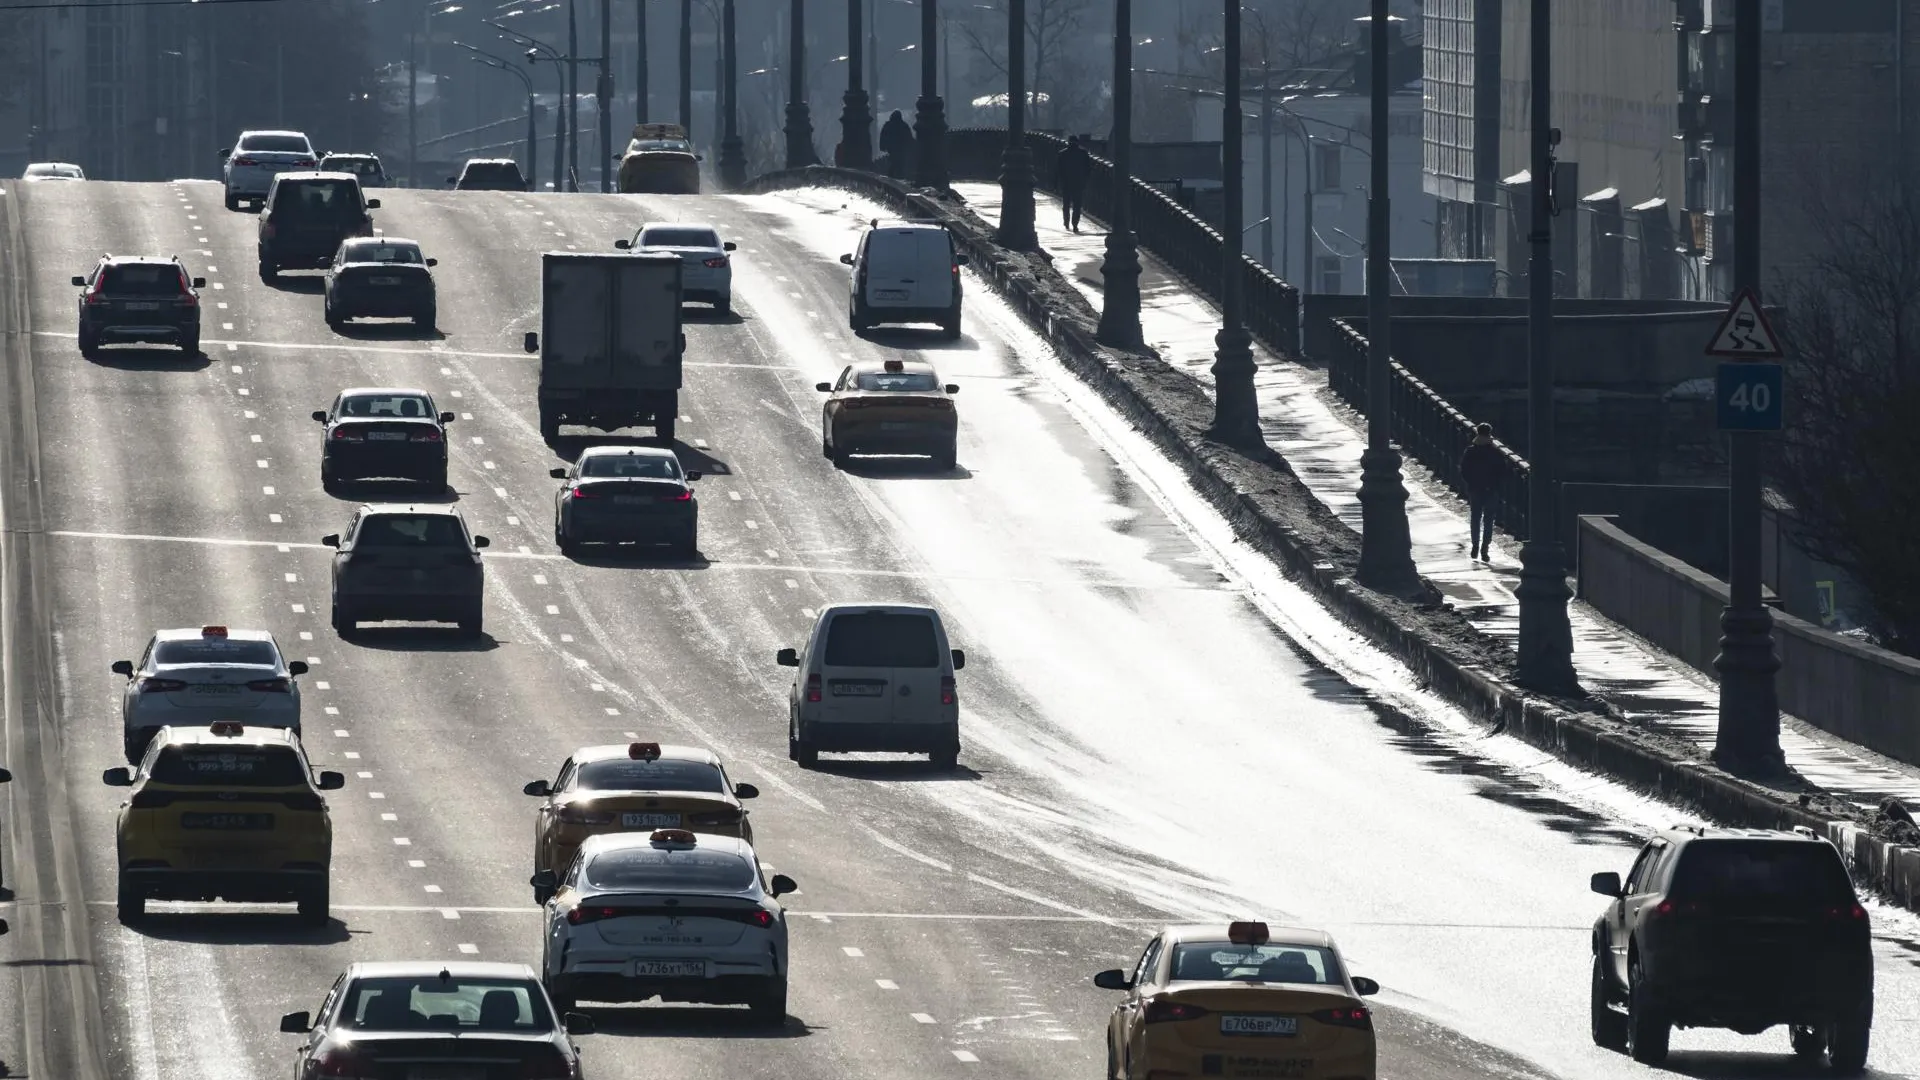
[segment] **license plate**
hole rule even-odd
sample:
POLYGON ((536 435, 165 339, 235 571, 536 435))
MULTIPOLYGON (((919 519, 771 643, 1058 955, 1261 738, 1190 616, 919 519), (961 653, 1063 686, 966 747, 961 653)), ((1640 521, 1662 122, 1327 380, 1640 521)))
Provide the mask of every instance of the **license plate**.
POLYGON ((879 289, 874 291, 876 299, 899 300, 903 300, 907 298, 908 294, 906 290, 886 289, 879 289))
POLYGON ((180 821, 182 829, 237 830, 264 830, 273 828, 274 819, 272 814, 255 813, 183 812, 180 821))
POLYGON ((689 960, 659 961, 653 960, 635 960, 633 964, 633 977, 681 978, 703 978, 706 974, 705 961, 689 960))
POLYGON ((885 692, 885 683, 865 683, 837 682, 832 684, 832 692, 837 696, 880 696, 885 692))
POLYGON ((152 311, 159 310, 161 305, 157 302, 128 302, 124 305, 127 310, 134 311, 152 311))
POLYGON ((681 822, 681 815, 677 813, 654 813, 630 812, 621 814, 622 827, 633 828, 649 828, 678 827, 681 822))
POLYGON ((400 432, 377 432, 369 432, 367 436, 368 440, 391 441, 399 441, 407 439, 406 433, 400 432))
POLYGON ((646 495, 618 495, 613 498, 613 502, 617 505, 651 505, 654 501, 654 497, 646 495))
POLYGON ((241 692, 241 687, 237 685, 215 684, 203 684, 192 687, 192 694, 204 696, 236 696, 241 692))
POLYGON ((368 279, 369 283, 375 285, 395 285, 400 284, 401 280, 399 277, 389 276, 376 276, 368 279))
POLYGON ((1242 1035, 1293 1036, 1297 1035, 1297 1018, 1285 1016, 1235 1015, 1229 1014, 1221 1016, 1220 1029, 1223 1034, 1242 1035))
POLYGON ((484 1067, 474 1066, 428 1066, 413 1066, 407 1073, 408 1080, 486 1080, 487 1071, 484 1067))
POLYGON ((889 422, 883 422, 880 426, 882 431, 899 432, 913 430, 918 426, 910 422, 898 421, 891 421, 889 422))

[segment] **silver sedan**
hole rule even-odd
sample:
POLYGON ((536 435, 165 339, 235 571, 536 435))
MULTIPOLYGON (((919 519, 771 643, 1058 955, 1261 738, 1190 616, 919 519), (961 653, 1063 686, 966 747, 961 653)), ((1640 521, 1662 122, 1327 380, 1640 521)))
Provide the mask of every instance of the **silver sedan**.
POLYGON ((274 637, 266 631, 208 627, 158 630, 138 663, 122 659, 113 663, 111 671, 126 678, 123 694, 123 737, 127 761, 139 762, 154 732, 165 726, 204 727, 218 720, 237 720, 246 725, 290 729, 298 736, 301 728, 300 696, 297 678, 308 671, 306 662, 285 660, 274 637))
POLYGON ((717 314, 726 315, 731 311, 731 253, 738 247, 734 242, 721 240, 715 228, 708 225, 650 223, 643 224, 631 239, 615 241, 616 248, 638 252, 673 253, 681 258, 683 270, 683 298, 689 301, 710 303, 717 314))

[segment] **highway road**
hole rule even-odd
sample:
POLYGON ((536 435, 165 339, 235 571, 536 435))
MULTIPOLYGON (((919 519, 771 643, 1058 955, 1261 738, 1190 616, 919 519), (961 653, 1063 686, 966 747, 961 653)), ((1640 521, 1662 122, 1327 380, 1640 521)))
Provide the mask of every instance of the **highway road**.
MULTIPOLYGON (((519 793, 580 745, 642 738, 710 745, 765 794, 751 807, 762 860, 795 879, 791 1019, 777 1033, 754 1029, 741 1011, 657 1005, 601 1009, 584 1054, 595 1078, 1098 1077, 1110 995, 1089 984, 1093 971, 1130 964, 1156 922, 1255 915, 1327 926, 1378 981, 1383 1077, 1622 1076, 1642 1070, 1586 1039, 1587 874, 1625 867, 1644 817, 1591 780, 1571 794, 1395 729, 1372 701, 1295 646, 1090 412, 1039 340, 971 278, 967 330, 956 344, 908 330, 853 337, 845 327, 844 247, 863 211, 838 194, 788 199, 381 191, 376 223, 439 258, 440 333, 378 323, 334 333, 322 323, 317 274, 263 284, 254 273, 254 217, 223 210, 217 184, 9 184, 5 274, 25 304, 9 328, 6 754, 20 779, 3 793, 16 935, 0 942, 0 1055, 14 1075, 77 1076, 92 1045, 116 1079, 225 1080, 282 1075, 296 1039, 276 1033, 281 1013, 312 1007, 349 960, 448 956, 537 962, 540 939, 528 888, 533 802, 519 793), (314 762, 349 776, 335 796, 334 925, 313 931, 277 909, 165 904, 136 932, 113 919, 112 820, 121 795, 98 780, 119 758, 116 659, 135 657, 153 628, 211 623, 267 628, 308 663, 305 725, 314 762), (536 433, 533 365, 518 343, 537 323, 538 252, 602 249, 654 218, 713 221, 737 243, 734 319, 692 311, 679 452, 701 481, 702 558, 681 564, 562 559, 551 540, 554 453, 536 433), (327 533, 339 531, 352 503, 321 493, 314 411, 345 385, 420 385, 455 412, 452 484, 488 550, 487 636, 476 644, 438 630, 377 629, 344 643, 327 626, 327 533), (786 671, 772 661, 829 601, 894 598, 939 604, 964 649, 962 769, 932 774, 922 760, 834 759, 803 773, 784 754, 786 671), (854 357, 922 356, 960 386, 960 467, 947 475, 881 461, 838 472, 819 454, 817 382, 854 357), (136 347, 78 356, 69 279, 103 251, 177 253, 207 279, 203 359, 136 347)), ((1892 1075, 1920 1070, 1911 920, 1885 913, 1875 1063, 1892 1075)), ((1676 1035, 1674 1064, 1702 1075, 1797 1075, 1780 1032, 1756 1041, 1714 1032, 1676 1035)))

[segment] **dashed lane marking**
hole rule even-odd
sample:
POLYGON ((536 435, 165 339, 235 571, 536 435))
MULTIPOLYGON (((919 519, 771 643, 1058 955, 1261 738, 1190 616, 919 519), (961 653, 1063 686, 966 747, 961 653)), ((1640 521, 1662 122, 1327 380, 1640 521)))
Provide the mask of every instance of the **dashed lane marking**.
POLYGON ((898 984, 892 980, 886 979, 876 979, 875 983, 880 989, 890 991, 897 991, 899 988, 898 984))
POLYGON ((469 955, 477 955, 479 952, 477 945, 470 943, 460 943, 457 947, 462 954, 469 955))
POLYGON ((931 1015, 924 1013, 913 1013, 909 1016, 918 1023, 929 1025, 936 1023, 935 1019, 931 1015))
POLYGON ((848 958, 860 958, 864 956, 863 952, 860 948, 849 946, 843 946, 843 951, 848 958))
POLYGON ((964 1063, 979 1063, 979 1058, 971 1052, 963 1050, 953 1050, 951 1052, 957 1061, 964 1063))

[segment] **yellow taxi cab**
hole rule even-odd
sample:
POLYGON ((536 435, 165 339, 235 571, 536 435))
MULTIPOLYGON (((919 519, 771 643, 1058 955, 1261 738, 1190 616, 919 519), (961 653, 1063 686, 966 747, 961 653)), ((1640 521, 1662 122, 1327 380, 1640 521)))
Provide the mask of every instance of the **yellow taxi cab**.
POLYGON ((1151 940, 1131 973, 1116 968, 1096 975, 1095 986, 1128 993, 1111 1015, 1108 1033, 1108 1077, 1120 1080, 1178 1080, 1189 1077, 1260 1078, 1264 1080, 1376 1080, 1376 1056, 1371 1011, 1361 999, 1379 991, 1376 981, 1351 975, 1333 940, 1322 931, 1274 927, 1258 922, 1235 922, 1223 928, 1217 924, 1168 927, 1151 940))
POLYGON ((696 194, 700 191, 699 163, 703 157, 695 152, 684 128, 676 123, 641 123, 633 128, 629 145, 619 159, 618 191, 622 193, 673 193, 696 194))
POLYGON ((249 728, 237 721, 218 721, 205 728, 165 727, 156 734, 138 765, 105 770, 103 780, 110 786, 132 788, 117 820, 118 914, 124 923, 143 917, 147 900, 222 900, 245 903, 294 902, 302 919, 317 926, 328 922, 332 830, 329 810, 321 792, 344 787, 344 776, 337 772, 314 773, 297 736, 283 728, 249 728))
POLYGON ((957 413, 950 396, 959 392, 958 385, 941 383, 935 369, 925 362, 890 359, 879 364, 861 363, 847 366, 834 383, 816 383, 816 390, 830 395, 823 406, 822 454, 842 468, 853 453, 903 453, 929 455, 937 468, 952 469, 957 461, 957 413))
POLYGON ((535 820, 534 874, 546 869, 564 877, 580 845, 589 837, 601 833, 679 829, 737 837, 752 844, 752 831, 743 802, 760 794, 752 784, 731 782, 717 756, 704 748, 636 742, 580 748, 562 765, 554 781, 536 780, 524 785, 523 794, 543 798, 535 820))

